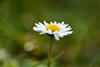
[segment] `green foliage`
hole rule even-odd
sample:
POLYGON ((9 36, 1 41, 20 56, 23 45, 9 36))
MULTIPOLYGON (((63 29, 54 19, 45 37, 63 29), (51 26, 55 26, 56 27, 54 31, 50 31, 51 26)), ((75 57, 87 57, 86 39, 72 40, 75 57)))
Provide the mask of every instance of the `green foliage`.
POLYGON ((52 67, 89 67, 100 67, 100 63, 99 65, 100 59, 100 15, 100 1, 98 0, 0 0, 0 67, 43 67, 41 66, 46 67, 47 63, 47 56, 48 52, 47 49, 49 41, 49 38, 45 35, 40 35, 33 31, 32 28, 36 22, 43 22, 45 19, 47 22, 52 21, 59 21, 57 22, 65 21, 66 24, 70 24, 73 29, 74 33, 63 38, 62 37, 58 43, 55 39, 54 42, 53 47, 53 55, 56 57, 53 57, 52 62, 52 67), (26 51, 24 48, 24 47, 26 43, 32 43, 34 47, 32 51, 26 51), (59 53, 60 51, 64 51, 64 55, 63 52, 59 53))
POLYGON ((11 60, 12 61, 8 61, 4 62, 3 67, 18 67, 18 66, 15 62, 11 60))

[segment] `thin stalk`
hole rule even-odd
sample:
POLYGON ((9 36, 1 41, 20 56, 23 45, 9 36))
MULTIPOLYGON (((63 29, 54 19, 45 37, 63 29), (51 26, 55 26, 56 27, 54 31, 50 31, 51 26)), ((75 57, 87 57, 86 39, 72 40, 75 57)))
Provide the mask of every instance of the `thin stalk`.
POLYGON ((50 44, 48 50, 48 63, 47 67, 50 67, 51 66, 51 62, 52 52, 52 48, 53 38, 54 37, 50 36, 50 44))

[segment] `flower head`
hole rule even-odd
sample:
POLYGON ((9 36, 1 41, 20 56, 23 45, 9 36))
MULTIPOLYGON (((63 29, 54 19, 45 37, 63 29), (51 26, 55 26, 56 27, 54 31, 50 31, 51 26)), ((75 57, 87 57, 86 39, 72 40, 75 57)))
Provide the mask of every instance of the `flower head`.
POLYGON ((44 34, 53 35, 57 41, 58 39, 59 41, 59 37, 63 37, 67 35, 72 33, 74 31, 70 31, 73 29, 67 24, 64 24, 64 22, 58 23, 56 21, 53 23, 54 22, 50 22, 50 24, 45 21, 44 20, 44 24, 43 24, 39 22, 40 23, 35 23, 36 27, 33 26, 33 30, 38 31, 36 32, 40 32, 40 34, 44 34))

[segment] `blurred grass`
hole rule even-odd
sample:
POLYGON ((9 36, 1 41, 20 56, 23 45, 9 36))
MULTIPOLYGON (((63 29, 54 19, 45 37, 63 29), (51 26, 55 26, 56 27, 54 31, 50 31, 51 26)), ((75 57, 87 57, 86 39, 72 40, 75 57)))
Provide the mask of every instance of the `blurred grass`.
MULTIPOLYGON (((60 53, 58 52, 64 51, 64 52, 63 56, 59 57, 60 58, 56 60, 58 61, 52 62, 54 63, 54 67, 100 67, 99 60, 100 62, 100 59, 97 57, 100 57, 100 35, 99 37, 100 31, 100 1, 98 0, 41 0, 0 0, 0 50, 0 58, 7 58, 6 60, 4 59, 0 59, 0 67, 32 67, 35 63, 42 62, 46 59, 47 59, 47 51, 48 47, 49 39, 46 35, 40 35, 32 30, 32 26, 37 22, 43 22, 45 19, 48 23, 50 21, 54 21, 56 20, 58 22, 65 21, 65 23, 71 25, 71 26, 73 29, 74 33, 63 38, 62 37, 58 43, 55 39, 54 41, 53 56, 54 56, 60 53), (24 47, 27 42, 31 42, 33 45, 33 50, 31 51, 26 51, 24 47), (15 59, 16 61, 12 60, 15 59), (4 51, 1 50, 3 49, 4 51), (8 56, 9 54, 9 58, 8 56)), ((44 66, 44 63, 39 66, 36 67, 40 67, 44 66)))

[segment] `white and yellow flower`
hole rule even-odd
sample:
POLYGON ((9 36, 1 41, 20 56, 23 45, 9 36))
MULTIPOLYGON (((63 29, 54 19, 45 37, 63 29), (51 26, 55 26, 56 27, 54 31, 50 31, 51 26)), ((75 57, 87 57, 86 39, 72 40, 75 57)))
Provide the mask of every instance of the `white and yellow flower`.
POLYGON ((45 21, 44 20, 44 24, 43 24, 39 22, 40 23, 35 23, 36 27, 33 26, 33 30, 38 31, 36 32, 40 32, 40 34, 47 34, 52 36, 53 35, 57 41, 58 39, 59 41, 59 37, 62 37, 67 36, 67 35, 72 33, 74 31, 70 31, 73 29, 69 26, 67 25, 69 24, 64 24, 64 22, 60 23, 57 23, 56 20, 53 24, 53 22, 50 22, 50 24, 45 21))

